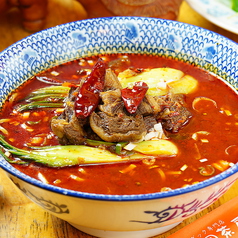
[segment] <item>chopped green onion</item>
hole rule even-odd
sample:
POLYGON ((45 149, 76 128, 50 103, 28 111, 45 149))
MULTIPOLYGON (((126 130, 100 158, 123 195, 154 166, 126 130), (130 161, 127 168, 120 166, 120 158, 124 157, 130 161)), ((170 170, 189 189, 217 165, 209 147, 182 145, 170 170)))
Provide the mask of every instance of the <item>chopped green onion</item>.
POLYGON ((211 176, 215 173, 215 169, 212 165, 208 165, 205 167, 200 167, 199 169, 199 173, 203 176, 211 176))
POLYGON ((38 121, 27 121, 26 124, 31 125, 36 125, 40 123, 42 121, 40 120, 38 121))
POLYGON ((124 146, 128 144, 128 142, 122 142, 116 143, 110 142, 100 141, 88 139, 86 139, 86 144, 92 146, 103 146, 107 147, 114 146, 115 148, 115 153, 119 155, 120 153, 121 155, 121 152, 124 146))
POLYGON ((119 142, 121 143, 117 143, 115 149, 115 153, 117 154, 121 154, 123 147, 129 143, 127 142, 119 142))

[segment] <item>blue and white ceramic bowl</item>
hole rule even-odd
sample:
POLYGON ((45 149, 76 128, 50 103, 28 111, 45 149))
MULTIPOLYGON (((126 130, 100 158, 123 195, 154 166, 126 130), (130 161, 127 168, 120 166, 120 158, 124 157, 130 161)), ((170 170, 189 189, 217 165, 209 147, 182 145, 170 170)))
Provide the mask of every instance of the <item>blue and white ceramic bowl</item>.
MULTIPOLYGON (((2 106, 9 93, 33 75, 53 66, 81 57, 109 53, 141 53, 167 56, 197 65, 220 76, 236 89, 238 85, 238 45, 224 37, 204 29, 182 23, 167 20, 148 18, 117 17, 109 18, 90 19, 58 26, 32 35, 14 44, 0 54, 0 82, 1 86, 0 95, 2 106)), ((26 196, 43 208, 60 218, 68 222, 80 230, 98 237, 123 238, 128 237, 132 238, 149 237, 167 231, 185 219, 199 212, 210 205, 226 192, 238 177, 238 168, 237 164, 219 175, 198 184, 171 191, 142 195, 110 195, 82 193, 48 185, 27 176, 15 169, 2 158, 0 158, 0 165, 9 175, 12 180, 26 196)))

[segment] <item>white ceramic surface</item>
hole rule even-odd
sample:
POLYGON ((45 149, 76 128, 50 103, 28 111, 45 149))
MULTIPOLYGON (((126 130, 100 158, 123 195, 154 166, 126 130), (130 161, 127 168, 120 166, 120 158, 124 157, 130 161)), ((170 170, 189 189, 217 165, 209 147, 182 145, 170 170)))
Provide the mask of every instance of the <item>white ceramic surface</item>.
POLYGON ((238 34, 238 13, 231 9, 231 0, 186 0, 191 7, 197 12, 205 18, 216 25, 223 28, 236 34, 238 34))

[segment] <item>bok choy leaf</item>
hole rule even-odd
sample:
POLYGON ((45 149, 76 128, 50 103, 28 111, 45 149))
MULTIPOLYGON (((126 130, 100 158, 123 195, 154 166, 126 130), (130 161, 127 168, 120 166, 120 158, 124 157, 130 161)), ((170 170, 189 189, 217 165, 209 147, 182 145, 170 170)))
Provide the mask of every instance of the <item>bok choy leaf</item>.
MULTIPOLYGON (((122 157, 103 149, 81 145, 72 145, 60 146, 62 145, 54 146, 43 147, 40 149, 26 150, 17 148, 11 145, 4 140, 3 136, 0 136, 0 143, 4 149, 6 151, 24 160, 30 160, 39 163, 44 164, 50 167, 60 167, 77 165, 82 164, 93 164, 108 163, 128 161, 130 157, 122 157)), ((11 163, 11 159, 7 160, 11 163)))
MULTIPOLYGON (((177 147, 171 142, 163 140, 151 141, 145 141, 137 143, 135 148, 131 152, 131 153, 120 156, 120 152, 117 151, 118 149, 113 153, 106 149, 105 149, 83 145, 63 145, 40 147, 36 147, 32 149, 27 150, 18 148, 13 146, 6 141, 2 135, 0 135, 0 144, 4 150, 2 152, 0 149, 0 154, 10 163, 23 163, 26 161, 32 161, 43 164, 50 167, 61 167, 77 165, 97 164, 108 163, 116 163, 130 161, 134 161, 153 158, 158 158, 162 156, 175 156, 178 152, 177 147), (22 160, 21 161, 16 161, 12 159, 3 152, 7 152, 22 160)), ((116 146, 120 145, 120 151, 125 144, 126 143, 117 143, 116 146)), ((90 142, 95 144, 100 142, 91 140, 90 142)))
POLYGON ((63 108, 64 106, 64 99, 68 94, 70 87, 64 86, 48 86, 50 87, 46 87, 38 89, 32 92, 31 93, 26 99, 26 103, 25 103, 21 105, 16 109, 19 111, 23 111, 35 109, 40 108, 63 108))

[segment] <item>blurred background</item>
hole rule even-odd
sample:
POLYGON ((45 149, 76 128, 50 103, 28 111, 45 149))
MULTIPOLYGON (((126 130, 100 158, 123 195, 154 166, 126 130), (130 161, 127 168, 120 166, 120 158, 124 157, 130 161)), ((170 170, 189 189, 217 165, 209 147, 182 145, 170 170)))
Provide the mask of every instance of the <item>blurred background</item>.
POLYGON ((211 23, 196 12, 190 7, 186 1, 178 0, 171 0, 167 1, 161 0, 0 0, 0 51, 17 41, 39 30, 55 26, 61 24, 88 18, 117 15, 131 15, 157 17, 171 19, 195 25, 211 30, 226 36, 231 39, 236 40, 237 35, 223 29, 211 23))

